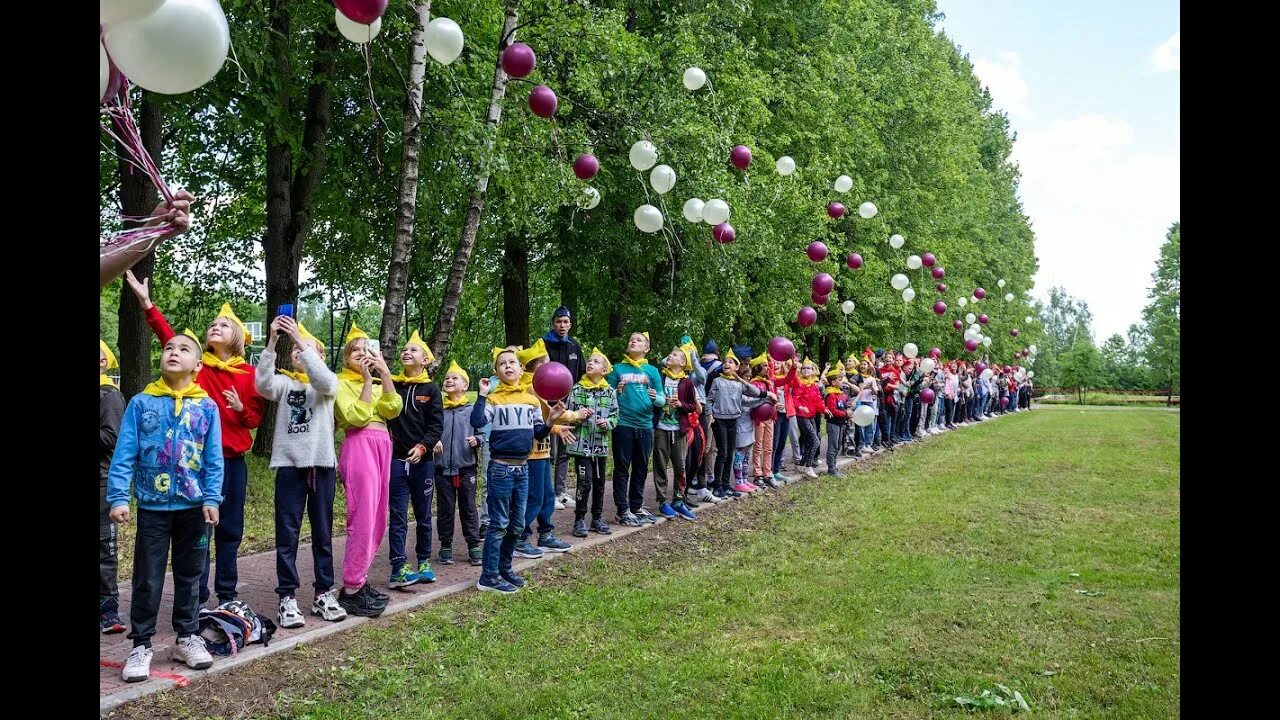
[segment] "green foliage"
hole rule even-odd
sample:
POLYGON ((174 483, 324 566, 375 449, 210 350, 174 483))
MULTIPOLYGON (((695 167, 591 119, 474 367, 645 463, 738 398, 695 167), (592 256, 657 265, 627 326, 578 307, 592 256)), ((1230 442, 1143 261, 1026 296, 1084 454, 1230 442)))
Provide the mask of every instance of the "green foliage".
POLYGON ((1168 389, 1170 396, 1180 388, 1180 223, 1176 222, 1170 227, 1152 275, 1153 285, 1149 293, 1150 302, 1142 312, 1149 340, 1145 346, 1144 355, 1153 372, 1159 379, 1160 386, 1168 389))

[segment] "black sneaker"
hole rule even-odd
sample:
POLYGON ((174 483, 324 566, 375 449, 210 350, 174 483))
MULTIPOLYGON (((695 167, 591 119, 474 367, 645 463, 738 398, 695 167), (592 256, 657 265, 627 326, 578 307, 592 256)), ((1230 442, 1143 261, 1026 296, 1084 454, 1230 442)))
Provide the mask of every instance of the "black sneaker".
POLYGON ((762 478, 755 484, 761 484, 771 489, 776 490, 780 489, 781 486, 770 476, 766 476, 762 478))
POLYGON ((389 604, 390 596, 375 590, 372 586, 367 583, 358 592, 364 593, 375 604, 385 608, 389 604))
POLYGON ((344 587, 338 596, 338 604, 346 611, 349 616, 378 617, 385 611, 385 606, 377 604, 365 590, 368 584, 355 593, 349 594, 344 587))
POLYGON ((442 565, 453 565, 454 563, 451 545, 441 545, 439 552, 439 559, 442 565))
POLYGON ((599 534, 606 535, 610 535, 612 531, 609 525, 600 518, 597 518, 592 521, 590 528, 593 531, 599 534))
POLYGON ((702 503, 696 499, 696 491, 685 492, 683 500, 684 503, 691 509, 699 507, 702 503))
POLYGON ((504 594, 513 594, 519 590, 501 577, 494 580, 488 580, 482 576, 477 581, 476 585, 479 590, 484 591, 492 591, 504 594))
POLYGON ((481 546, 476 546, 468 548, 469 561, 471 566, 481 566, 483 563, 483 552, 481 546))
POLYGON ((124 632, 125 626, 119 616, 117 607, 108 605, 105 603, 100 603, 100 629, 102 634, 114 634, 124 632))
POLYGON ((576 537, 583 538, 588 537, 589 534, 585 520, 583 517, 577 517, 575 521, 572 535, 576 537))
POLYGON ((617 523, 628 527, 639 527, 645 524, 635 515, 628 510, 625 514, 619 515, 615 518, 617 523))
POLYGON ((500 577, 508 583, 517 588, 522 588, 527 584, 524 578, 510 570, 505 571, 500 571, 500 577))

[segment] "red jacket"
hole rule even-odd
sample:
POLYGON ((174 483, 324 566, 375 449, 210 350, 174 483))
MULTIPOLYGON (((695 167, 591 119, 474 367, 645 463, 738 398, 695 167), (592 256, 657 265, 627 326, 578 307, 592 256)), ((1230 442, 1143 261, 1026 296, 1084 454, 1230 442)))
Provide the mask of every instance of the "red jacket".
POLYGON ((806 385, 797 385, 793 395, 796 406, 796 413, 798 417, 811 419, 821 412, 824 407, 820 389, 817 383, 806 385))
MULTIPOLYGON (((221 426, 222 449, 224 457, 240 457, 251 448, 253 441, 250 431, 259 426, 264 413, 264 401, 254 387, 255 368, 247 363, 237 369, 244 370, 243 375, 202 365, 194 382, 208 393, 218 407, 221 426), (231 388, 235 389, 244 407, 243 411, 238 413, 231 410, 222 392, 231 388)), ((145 312, 147 322, 163 345, 176 334, 158 308, 153 306, 145 312)))
POLYGON ((848 409, 849 398, 844 392, 840 390, 826 394, 825 399, 825 405, 831 418, 836 421, 843 422, 848 416, 848 409))

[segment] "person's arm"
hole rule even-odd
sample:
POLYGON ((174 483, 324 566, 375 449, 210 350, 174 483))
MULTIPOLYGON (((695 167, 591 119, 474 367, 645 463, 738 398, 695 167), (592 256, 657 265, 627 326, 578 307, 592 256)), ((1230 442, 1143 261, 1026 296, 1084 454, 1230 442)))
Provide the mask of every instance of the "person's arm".
POLYGON ((110 507, 128 506, 133 473, 138 454, 138 440, 137 427, 138 413, 136 407, 129 405, 122 418, 109 472, 107 499, 110 507))
POLYGON ((487 378, 482 378, 479 382, 477 399, 473 407, 470 418, 470 423, 474 429, 481 430, 491 422, 493 414, 491 408, 487 404, 487 396, 490 390, 490 380, 487 378))
POLYGON ((256 390, 253 382, 249 382, 244 389, 241 399, 242 409, 238 415, 240 425, 246 429, 252 430, 260 426, 265 409, 265 400, 256 390))
POLYGON ((374 367, 379 375, 381 382, 381 393, 375 405, 376 412, 381 419, 390 420, 399 416, 403 409, 403 401, 396 390, 391 372, 385 360, 380 354, 376 354, 374 367))
POLYGON ((311 385, 318 395, 331 398, 337 394, 338 386, 337 375, 327 367, 323 359, 313 347, 307 347, 301 354, 301 361, 307 373, 311 385))
POLYGON ((109 391, 100 398, 100 452, 113 452, 116 445, 125 407, 122 395, 115 391, 109 391))
POLYGON ((608 412, 608 425, 610 432, 617 427, 619 420, 619 413, 618 394, 615 389, 610 395, 610 402, 608 412))
POLYGON ((340 383, 335 400, 335 410, 345 424, 355 427, 365 427, 375 416, 372 402, 361 395, 371 394, 371 379, 366 379, 360 396, 352 387, 350 383, 340 383))
MULTIPOLYGON (((279 401, 287 391, 289 384, 288 377, 274 373, 277 356, 270 344, 260 354, 254 378, 254 388, 260 397, 274 401, 279 401)), ((246 411, 249 404, 246 403, 246 411)))
POLYGON ((145 320, 162 345, 166 343, 176 334, 170 326, 162 313, 151 301, 149 288, 150 278, 139 281, 130 270, 125 272, 125 283, 131 289, 144 311, 145 320))

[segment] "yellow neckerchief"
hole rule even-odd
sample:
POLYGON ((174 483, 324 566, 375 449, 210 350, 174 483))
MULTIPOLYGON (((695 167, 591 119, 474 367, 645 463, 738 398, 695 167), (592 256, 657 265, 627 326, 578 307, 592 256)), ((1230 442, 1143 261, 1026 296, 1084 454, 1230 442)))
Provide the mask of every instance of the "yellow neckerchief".
POLYGON ((797 381, 803 386, 809 386, 817 384, 818 379, 816 375, 810 378, 805 378, 803 375, 797 374, 797 381))
POLYGON ((297 381, 303 384, 309 384, 309 376, 305 372, 282 369, 277 369, 279 373, 297 381))
POLYGON ((407 376, 403 374, 403 368, 401 374, 392 375, 393 382, 407 384, 419 384, 432 382, 424 365, 422 372, 414 376, 407 376))
POLYGON ((647 358, 643 357, 643 356, 635 360, 628 355, 624 355, 624 358, 618 364, 630 364, 635 367, 640 368, 648 364, 647 358))
POLYGON ((224 370, 233 374, 248 374, 247 371, 239 369, 239 366, 248 364, 242 356, 234 356, 225 361, 221 360, 215 355, 205 350, 202 356, 201 360, 204 366, 224 370))
POLYGON ((522 372, 521 378, 517 381, 516 385, 524 390, 529 390, 532 388, 533 378, 533 373, 526 370, 522 372))
POLYGON ((668 367, 663 367, 661 373, 673 379, 679 380, 688 376, 684 368, 682 367, 677 370, 672 370, 668 367))
POLYGON ((490 391, 490 397, 497 395, 516 394, 526 392, 526 387, 521 384, 521 380, 514 383, 509 383, 500 380, 498 386, 490 391))
POLYGON ((108 376, 104 374, 100 374, 100 386, 109 386, 115 387, 115 382, 108 376))
POLYGON ((736 372, 730 371, 726 369, 723 369, 720 376, 729 380, 737 380, 738 378, 736 372))
POLYGON ((443 405, 444 409, 448 409, 463 406, 467 404, 467 397, 466 399, 465 391, 459 399, 455 400, 445 395, 443 399, 443 405))
POLYGON ((175 401, 174 416, 179 415, 181 410, 184 398, 205 398, 209 397, 205 390, 193 382, 180 391, 173 390, 162 378, 151 383, 142 392, 151 396, 164 397, 172 397, 175 401))
POLYGON ((837 386, 828 386, 825 390, 825 395, 830 395, 840 393, 841 389, 837 386))
MULTIPOLYGON (((338 374, 339 381, 349 381, 363 384, 364 378, 362 374, 345 367, 338 374)), ((380 385, 380 378, 376 375, 372 375, 371 377, 375 385, 380 385)))
POLYGON ((594 382, 590 380, 588 376, 585 375, 580 379, 578 384, 588 390, 600 390, 609 387, 607 380, 602 376, 599 380, 594 382))

